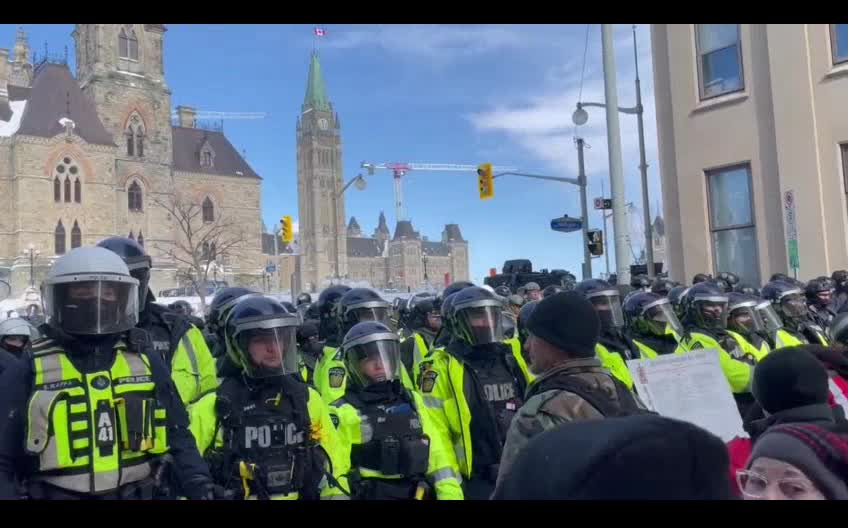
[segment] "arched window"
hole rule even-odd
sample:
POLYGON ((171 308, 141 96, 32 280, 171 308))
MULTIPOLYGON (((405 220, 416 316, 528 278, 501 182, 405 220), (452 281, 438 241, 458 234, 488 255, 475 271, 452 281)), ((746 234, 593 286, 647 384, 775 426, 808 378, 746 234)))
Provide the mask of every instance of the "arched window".
POLYGON ((82 246, 81 239, 82 237, 81 230, 76 220, 75 220, 72 228, 71 235, 71 248, 74 249, 82 246))
POLYGON ((144 245, 144 239, 142 231, 140 231, 137 240, 138 244, 143 247, 144 245))
POLYGON ((54 202, 61 202, 61 184, 60 180, 58 176, 54 176, 53 188, 54 194, 54 202))
POLYGON ((202 252, 201 259, 205 261, 209 261, 210 259, 210 250, 209 243, 207 242, 203 242, 202 247, 202 252))
POLYGON ((135 240, 135 237, 133 231, 131 230, 128 236, 129 239, 134 240, 135 240))
POLYGON ((70 203, 72 202, 81 203, 81 177, 79 168, 76 162, 70 157, 65 157, 58 162, 54 170, 54 202, 61 202, 70 203), (73 181, 73 190, 72 187, 72 179, 73 181), (64 192, 64 200, 62 197, 64 192))
POLYGON ((139 60, 139 51, 138 40, 135 31, 131 30, 128 36, 129 46, 129 58, 133 60, 139 60))
POLYGON ((137 181, 133 181, 128 189, 128 210, 135 212, 141 212, 143 209, 143 197, 142 190, 137 181))
POLYGON ((121 28, 119 34, 118 41, 119 39, 119 58, 129 58, 129 39, 127 34, 124 28, 121 28))
POLYGON ((81 203, 81 183, 79 179, 80 178, 75 178, 74 183, 74 202, 77 203, 81 203))
POLYGON ((127 155, 133 157, 143 157, 144 153, 144 145, 145 133, 143 120, 137 112, 133 112, 126 124, 125 133, 127 151, 127 155))
POLYGON ((66 241, 65 230, 60 219, 54 231, 54 253, 57 255, 63 255, 66 250, 66 241))
POLYGON ((139 128, 136 132, 136 154, 139 158, 144 156, 144 133, 143 128, 139 128))
POLYGON ((64 202, 69 203, 70 203, 71 199, 71 185, 70 178, 66 177, 64 181, 64 202))
POLYGON ((135 156, 135 144, 134 133, 129 127, 125 132, 127 149, 127 156, 135 156))
POLYGON ((203 222, 208 223, 214 222, 214 206, 212 202, 208 196, 204 201, 202 205, 202 216, 203 222))
POLYGON ((217 260, 217 256, 216 243, 212 241, 210 251, 210 260, 217 260))

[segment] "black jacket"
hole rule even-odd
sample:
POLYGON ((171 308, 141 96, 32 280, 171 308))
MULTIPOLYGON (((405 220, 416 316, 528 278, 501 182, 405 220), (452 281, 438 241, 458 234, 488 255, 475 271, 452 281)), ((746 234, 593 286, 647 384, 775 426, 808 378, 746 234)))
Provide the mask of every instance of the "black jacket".
MULTIPOLYGON (((0 431, 0 499, 18 499, 16 481, 37 470, 37 458, 24 452, 25 423, 27 418, 27 405, 32 389, 34 374, 32 361, 20 361, 0 375, 0 415, 5 419, 0 431)), ((156 395, 159 402, 166 410, 170 454, 174 459, 174 473, 186 496, 190 498, 201 498, 205 496, 211 479, 207 466, 199 454, 194 438, 188 428, 188 416, 169 374, 168 369, 158 354, 147 353, 153 380, 156 386, 156 395)), ((93 372, 108 369, 114 361, 115 353, 111 344, 93 348, 91 353, 82 356, 77 352, 85 346, 76 341, 60 340, 68 351, 74 366, 84 372, 93 372)))

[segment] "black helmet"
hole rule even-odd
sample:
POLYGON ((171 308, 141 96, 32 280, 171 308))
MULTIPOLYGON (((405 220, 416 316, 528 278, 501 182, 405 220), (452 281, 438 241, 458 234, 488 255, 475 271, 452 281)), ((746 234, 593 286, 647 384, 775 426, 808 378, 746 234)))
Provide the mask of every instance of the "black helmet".
POLYGON ((470 346, 501 342, 504 338, 502 314, 502 302, 491 292, 481 287, 471 286, 463 289, 455 294, 452 298, 449 317, 452 322, 455 337, 470 346))
POLYGON ((706 282, 712 280, 712 276, 709 274, 702 273, 698 273, 693 277, 692 282, 693 285, 698 284, 702 282, 706 282))
POLYGON ((288 301, 277 301, 290 313, 298 316, 298 312, 295 306, 295 305, 288 301))
POLYGON ((691 286, 686 294, 683 305, 687 325, 693 325, 699 328, 710 330, 726 330, 728 297, 714 282, 702 282, 691 286))
POLYGON ((379 321, 365 321, 356 324, 345 334, 341 346, 346 368, 353 387, 363 388, 383 382, 390 382, 401 379, 400 341, 397 335, 385 324, 379 321))
POLYGON ((308 304, 312 303, 312 298, 310 294, 306 292, 303 292, 298 295, 296 299, 296 306, 299 306, 304 304, 308 304))
POLYGON ((545 298, 558 293, 562 292, 567 291, 566 287, 558 285, 549 285, 543 289, 542 293, 542 297, 545 298))
POLYGON ((831 277, 834 282, 834 285, 836 289, 841 291, 846 289, 848 286, 848 271, 844 270, 837 270, 832 273, 831 277))
POLYGON ((756 333, 764 331, 764 326, 758 311, 757 306, 762 302, 758 297, 737 292, 732 292, 728 294, 728 314, 727 327, 728 329, 742 334, 746 336, 750 336, 756 333))
POLYGON ((781 318, 785 326, 795 329, 801 322, 807 318, 808 310, 803 291, 797 285, 778 280, 767 283, 762 289, 762 297, 771 302, 777 313, 781 318))
POLYGON ((429 295, 427 296, 414 296, 409 299, 409 304, 407 316, 408 326, 412 329, 416 329, 427 328, 432 331, 437 331, 441 328, 442 322, 440 311, 440 307, 436 301, 435 296, 429 295))
POLYGON ((848 312, 841 312, 834 317, 828 329, 829 335, 831 342, 835 342, 848 347, 848 312))
POLYGON ((648 276, 644 274, 640 274, 631 277, 630 286, 635 289, 646 289, 651 286, 651 282, 648 276))
POLYGON ((456 281, 447 286, 442 292, 441 297, 442 295, 443 300, 453 293, 455 293, 465 288, 475 286, 472 282, 468 281, 456 281))
POLYGON ((502 286, 499 286, 494 290, 496 294, 502 297, 509 297, 512 293, 509 287, 505 285, 500 285, 502 286))
POLYGON ((781 273, 775 273, 770 277, 769 282, 781 281, 786 282, 791 282, 792 280, 787 274, 781 273))
POLYGON ((527 322, 532 314, 534 312, 540 301, 531 301, 524 304, 521 308, 518 315, 517 326, 519 337, 522 343, 524 343, 528 336, 529 332, 527 328, 527 322))
POLYGON ((716 274, 716 279, 720 279, 724 281, 729 284, 731 288, 737 285, 740 281, 739 277, 735 273, 723 271, 716 274))
POLYGON ((816 306, 819 309, 823 309, 829 306, 832 300, 833 288, 833 281, 827 277, 819 277, 809 281, 804 289, 808 304, 816 306))
POLYGON ((666 298, 651 292, 636 292, 628 297, 624 303, 623 310, 626 325, 634 333, 646 336, 655 336, 662 337, 668 334, 669 327, 677 336, 682 336, 683 330, 681 325, 673 310, 670 301, 666 298))
POLYGON ((181 315, 188 316, 193 315, 193 308, 190 303, 184 300, 178 300, 173 303, 169 306, 172 310, 181 315))
POLYGON ((145 251, 143 247, 135 241, 126 237, 113 236, 105 239, 99 242, 97 246, 107 249, 121 257, 127 265, 131 276, 139 281, 138 291, 139 299, 139 312, 143 311, 146 305, 150 279, 150 270, 152 267, 152 259, 145 251))
POLYGON ((345 333, 358 323, 365 321, 379 321, 387 325, 390 304, 379 296, 374 290, 367 288, 354 288, 344 293, 339 300, 337 308, 338 327, 341 334, 345 333))
POLYGON ((319 318, 319 334, 321 339, 329 342, 330 346, 337 346, 337 341, 340 337, 338 334, 337 319, 335 311, 336 307, 342 295, 352 288, 344 285, 334 285, 324 290, 320 293, 316 304, 319 318))
POLYGON ((242 299, 231 310, 227 318, 225 334, 227 342, 227 352, 232 362, 241 368, 245 375, 252 378, 265 378, 297 373, 299 366, 299 359, 296 341, 298 318, 287 311, 279 302, 265 296, 253 296, 242 299))
POLYGON ((605 281, 600 279, 586 279, 577 284, 574 290, 592 303, 601 323, 602 330, 607 331, 612 331, 620 329, 624 326, 624 322, 621 305, 621 296, 619 290, 605 281))
POLYGON ((683 301, 690 287, 683 285, 679 285, 670 290, 667 296, 678 318, 682 319, 684 315, 683 301))
POLYGON ((667 297, 671 289, 679 285, 678 283, 668 278, 660 277, 662 278, 657 278, 651 286, 651 292, 663 297, 667 297))
POLYGON ((735 286, 734 289, 735 292, 740 293, 747 295, 756 297, 760 297, 760 292, 759 288, 757 288, 748 284, 740 283, 735 286))
POLYGON ((440 303, 440 313, 442 321, 442 330, 446 333, 451 336, 455 335, 453 322, 450 316, 453 302, 458 292, 455 292, 443 298, 440 303))
POLYGON ((243 287, 227 287, 217 291, 210 303, 207 318, 207 328, 213 332, 220 333, 224 330, 226 322, 226 318, 233 306, 245 298, 262 296, 261 294, 243 287))

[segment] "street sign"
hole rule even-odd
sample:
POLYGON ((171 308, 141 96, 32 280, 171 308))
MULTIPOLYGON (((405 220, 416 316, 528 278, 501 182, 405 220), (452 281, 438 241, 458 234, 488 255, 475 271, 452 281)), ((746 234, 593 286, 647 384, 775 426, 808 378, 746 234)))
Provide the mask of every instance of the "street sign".
POLYGON ((787 246, 789 259, 789 266, 794 272, 796 276, 800 265, 798 246, 797 219, 796 212, 796 203, 793 190, 784 191, 783 199, 786 233, 787 246))
POLYGON ((605 210, 612 209, 612 199, 607 199, 600 197, 595 197, 594 200, 594 209, 599 210, 605 210))
POLYGON ((582 220, 578 218, 574 218, 566 215, 565 216, 552 219, 550 225, 552 230, 562 232, 574 232, 582 229, 582 220))
POLYGON ((277 268, 276 269, 276 265, 271 264, 266 266, 265 271, 268 273, 275 273, 277 268))

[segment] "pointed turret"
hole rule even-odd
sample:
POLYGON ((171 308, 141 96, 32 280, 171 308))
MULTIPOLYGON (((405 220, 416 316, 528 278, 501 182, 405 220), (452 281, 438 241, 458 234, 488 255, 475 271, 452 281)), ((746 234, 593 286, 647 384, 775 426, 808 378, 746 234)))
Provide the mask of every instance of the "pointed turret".
POLYGON ((352 216, 349 223, 347 227, 347 237, 361 237, 361 229, 355 217, 352 216))
POLYGON ((305 97, 302 109, 304 112, 309 109, 328 112, 331 110, 330 105, 321 71, 321 68, 317 52, 312 52, 305 97))
POLYGON ((378 225, 374 232, 374 238, 384 240, 388 240, 390 236, 390 232, 387 224, 385 215, 383 211, 381 211, 379 216, 378 225))

